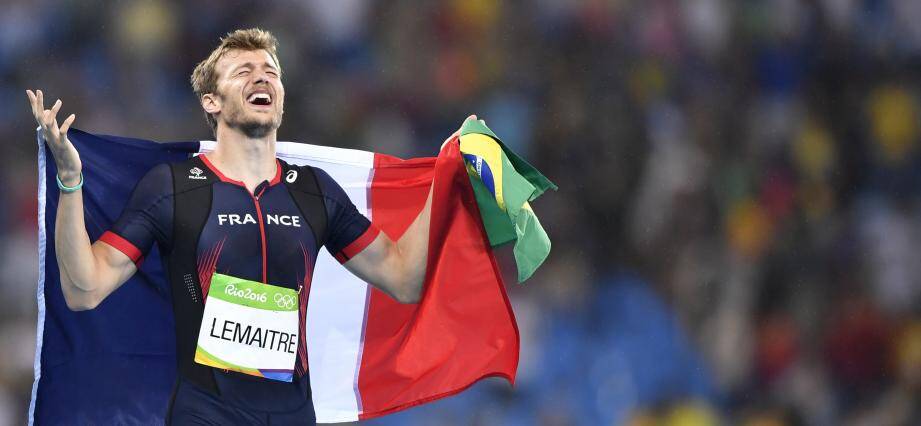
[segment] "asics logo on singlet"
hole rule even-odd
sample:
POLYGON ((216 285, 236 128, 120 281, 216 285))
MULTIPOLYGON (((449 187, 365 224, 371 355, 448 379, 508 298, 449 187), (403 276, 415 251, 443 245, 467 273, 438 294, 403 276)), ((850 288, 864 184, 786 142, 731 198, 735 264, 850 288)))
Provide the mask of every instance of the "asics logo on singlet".
MULTIPOLYGON (((226 225, 231 226, 236 225, 257 224, 257 222, 253 215, 249 214, 242 215, 236 214, 218 214, 218 225, 226 225)), ((267 214, 265 217, 267 225, 274 225, 296 227, 301 227, 301 220, 300 216, 292 215, 267 214)))
POLYGON ((280 294, 276 293, 274 296, 274 300, 277 306, 281 308, 289 309, 293 307, 295 303, 295 299, 293 295, 284 294, 280 294))
POLYGON ((193 167, 189 172, 191 174, 187 177, 190 179, 208 179, 206 178, 208 177, 203 175, 204 171, 197 167, 193 167))
POLYGON ((297 178, 298 174, 296 170, 289 170, 287 174, 286 175, 286 181, 289 183, 294 183, 297 178))

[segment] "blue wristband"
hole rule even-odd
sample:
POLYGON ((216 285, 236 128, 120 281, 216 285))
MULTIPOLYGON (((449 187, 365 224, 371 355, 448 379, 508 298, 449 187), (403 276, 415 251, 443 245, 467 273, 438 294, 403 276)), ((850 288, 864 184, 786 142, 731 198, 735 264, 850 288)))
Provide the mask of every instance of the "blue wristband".
POLYGON ((82 172, 80 174, 80 181, 76 186, 72 187, 68 187, 64 185, 56 173, 56 181, 59 188, 63 193, 72 193, 77 191, 81 189, 84 183, 84 178, 82 172))

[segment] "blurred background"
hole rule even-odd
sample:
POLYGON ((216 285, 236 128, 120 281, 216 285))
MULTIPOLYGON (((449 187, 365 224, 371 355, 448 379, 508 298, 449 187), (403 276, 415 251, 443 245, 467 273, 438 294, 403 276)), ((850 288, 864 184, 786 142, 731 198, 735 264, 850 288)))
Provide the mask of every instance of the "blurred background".
POLYGON ((371 150, 404 157, 434 155, 442 140, 470 113, 477 113, 513 148, 561 187, 533 205, 555 245, 546 265, 524 285, 507 284, 523 336, 518 384, 488 380, 455 397, 371 422, 375 425, 714 425, 921 425, 921 56, 921 2, 914 0, 568 0, 498 1, 476 0, 99 1, 1 0, 0 7, 0 135, 4 150, 0 163, 0 424, 23 424, 28 410, 35 342, 37 257, 35 125, 23 90, 41 87, 48 103, 63 99, 62 115, 77 113, 76 127, 92 132, 162 140, 198 140, 212 137, 188 82, 191 71, 231 29, 260 26, 277 35, 288 100, 280 139, 371 150))

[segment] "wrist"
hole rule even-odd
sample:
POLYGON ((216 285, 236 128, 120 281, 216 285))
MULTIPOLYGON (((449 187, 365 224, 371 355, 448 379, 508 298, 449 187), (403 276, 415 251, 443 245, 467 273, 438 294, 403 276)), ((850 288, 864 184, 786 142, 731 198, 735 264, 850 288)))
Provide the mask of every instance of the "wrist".
POLYGON ((62 194, 66 194, 73 193, 79 191, 82 187, 84 183, 82 172, 79 176, 79 181, 74 185, 68 185, 61 181, 60 176, 56 176, 56 181, 57 185, 62 193, 62 194))
POLYGON ((82 175, 81 171, 59 171, 57 175, 58 178, 63 185, 69 187, 74 187, 78 185, 82 179, 82 175))

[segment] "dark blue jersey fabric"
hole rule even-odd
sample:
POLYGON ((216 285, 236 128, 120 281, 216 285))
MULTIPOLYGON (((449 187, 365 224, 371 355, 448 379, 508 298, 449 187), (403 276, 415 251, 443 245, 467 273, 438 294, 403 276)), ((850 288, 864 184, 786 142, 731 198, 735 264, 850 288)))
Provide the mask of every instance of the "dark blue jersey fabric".
POLYGON ((281 413, 269 413, 250 410, 229 406, 222 399, 207 392, 197 387, 192 383, 180 378, 174 387, 174 393, 166 417, 166 425, 217 425, 224 426, 235 425, 258 426, 285 425, 312 426, 316 424, 316 416, 312 404, 308 401, 303 403, 301 407, 281 413))
MULTIPOLYGON (((307 368, 304 322, 307 297, 319 248, 312 227, 300 213, 286 186, 281 182, 282 165, 279 161, 274 179, 260 183, 252 193, 240 182, 226 177, 203 155, 202 160, 219 178, 212 186, 209 215, 199 237, 196 260, 202 293, 206 297, 213 272, 300 290, 301 328, 294 384, 252 377, 237 373, 214 370, 221 398, 234 405, 268 412, 289 411, 301 406, 310 395, 307 368)), ((100 240, 115 247, 139 264, 156 242, 163 254, 172 250, 174 210, 174 188, 171 168, 165 163, 152 168, 137 185, 122 214, 112 227, 100 240)), ((321 190, 327 216, 325 246, 330 253, 343 262, 362 250, 376 237, 378 230, 358 211, 339 184, 320 168, 303 169, 314 174, 321 190)))

